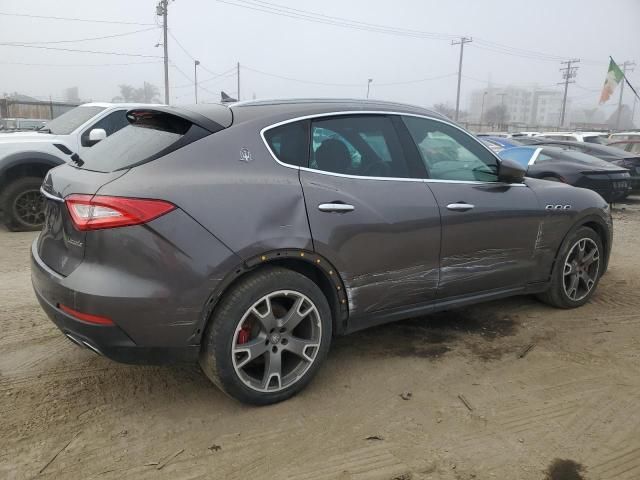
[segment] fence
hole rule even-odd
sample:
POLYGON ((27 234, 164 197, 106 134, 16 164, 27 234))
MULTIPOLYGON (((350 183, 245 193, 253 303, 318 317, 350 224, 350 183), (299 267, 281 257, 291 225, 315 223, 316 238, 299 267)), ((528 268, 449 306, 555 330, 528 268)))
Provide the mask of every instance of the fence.
POLYGON ((52 119, 79 105, 76 103, 45 101, 30 101, 14 100, 7 98, 2 98, 0 101, 0 118, 23 118, 46 119, 52 119))

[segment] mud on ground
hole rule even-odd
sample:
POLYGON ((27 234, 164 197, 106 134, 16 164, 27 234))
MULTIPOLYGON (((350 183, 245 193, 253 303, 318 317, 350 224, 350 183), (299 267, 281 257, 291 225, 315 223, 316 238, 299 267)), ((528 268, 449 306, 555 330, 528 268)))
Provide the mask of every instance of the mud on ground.
POLYGON ((28 251, 35 234, 0 231, 0 479, 42 478, 117 479, 127 478, 206 479, 286 478, 299 479, 501 479, 602 480, 640 478, 640 296, 640 198, 615 207, 615 242, 610 268, 591 303, 575 311, 554 310, 526 296, 383 326, 335 340, 327 363, 312 384, 299 396, 282 404, 261 408, 246 407, 224 396, 205 379, 196 366, 148 367, 119 365, 80 348, 65 339, 41 311, 30 288, 28 251))

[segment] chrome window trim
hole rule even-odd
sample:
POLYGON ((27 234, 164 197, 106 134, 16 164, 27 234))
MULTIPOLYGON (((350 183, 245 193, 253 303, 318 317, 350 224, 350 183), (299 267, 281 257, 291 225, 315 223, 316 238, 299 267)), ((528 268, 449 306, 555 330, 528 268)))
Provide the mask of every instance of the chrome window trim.
POLYGON ((544 147, 538 147, 530 159, 528 163, 529 166, 533 165, 538 158, 543 148, 544 147))
MULTIPOLYGON (((383 177, 377 177, 343 174, 332 172, 328 172, 307 167, 301 167, 285 163, 279 160, 269 145, 265 136, 265 132, 271 129, 294 122, 318 118, 347 115, 392 115, 416 117, 441 123, 453 127, 474 140, 495 158, 499 164, 501 159, 488 147, 464 129, 455 124, 441 119, 414 113, 378 110, 349 110, 343 111, 320 113, 296 117, 272 124, 261 129, 260 134, 264 144, 274 160, 280 165, 285 167, 324 175, 341 177, 346 178, 391 181, 404 181, 428 183, 447 183, 464 184, 487 185, 497 185, 504 184, 504 182, 491 182, 437 179, 425 178, 383 177)), ((523 183, 511 183, 506 185, 513 186, 528 187, 523 183)))

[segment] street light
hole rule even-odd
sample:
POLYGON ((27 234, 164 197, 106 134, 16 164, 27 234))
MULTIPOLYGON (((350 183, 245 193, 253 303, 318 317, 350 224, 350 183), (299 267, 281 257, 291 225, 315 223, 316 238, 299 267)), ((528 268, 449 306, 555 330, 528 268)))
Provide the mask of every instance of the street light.
POLYGON ((366 97, 368 100, 370 91, 370 86, 373 80, 372 78, 369 78, 367 84, 367 92, 366 97))
POLYGON ((195 98, 195 102, 197 105, 198 101, 198 91, 197 72, 197 66, 201 63, 197 60, 194 60, 194 78, 195 98))
POLYGON ((485 98, 488 93, 488 91, 484 91, 482 99, 481 109, 480 120, 480 126, 482 126, 483 120, 484 106, 485 102, 485 98))

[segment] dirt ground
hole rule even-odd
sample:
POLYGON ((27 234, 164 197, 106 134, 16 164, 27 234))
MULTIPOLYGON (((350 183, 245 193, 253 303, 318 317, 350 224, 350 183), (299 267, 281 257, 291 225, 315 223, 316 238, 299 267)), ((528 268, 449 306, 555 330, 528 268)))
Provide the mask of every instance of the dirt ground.
POLYGON ((226 397, 208 382, 196 366, 146 367, 120 365, 71 344, 41 312, 30 285, 28 250, 35 233, 0 233, 0 478, 157 479, 234 479, 257 478, 329 479, 528 479, 579 480, 640 479, 640 268, 640 201, 640 197, 614 209, 615 239, 611 265, 590 305, 571 311, 555 310, 525 296, 384 326, 335 340, 328 360, 313 383, 301 395, 281 404, 262 408, 246 407, 226 397))

